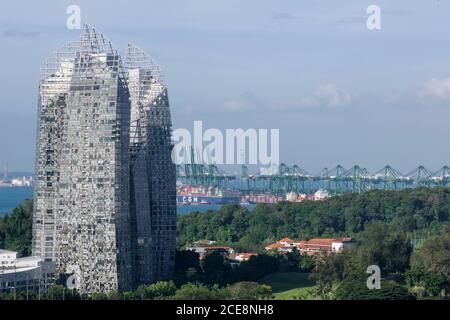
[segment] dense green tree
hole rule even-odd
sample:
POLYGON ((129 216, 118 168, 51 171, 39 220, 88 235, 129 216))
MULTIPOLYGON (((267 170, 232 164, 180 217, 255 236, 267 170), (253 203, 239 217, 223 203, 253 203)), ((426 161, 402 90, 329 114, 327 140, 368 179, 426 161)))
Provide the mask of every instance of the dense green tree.
POLYGON ((415 298, 406 288, 392 281, 386 280, 382 282, 380 289, 368 289, 366 283, 365 279, 347 279, 336 288, 336 299, 341 300, 414 300, 415 298))
MULTIPOLYGON (((248 260, 231 269, 222 256, 216 252, 207 256, 201 268, 195 253, 181 251, 177 252, 175 284, 160 287, 142 286, 134 292, 108 294, 107 299, 154 299, 178 296, 190 296, 196 299, 202 296, 223 298, 232 296, 229 285, 238 282, 258 281, 269 274, 280 271, 309 271, 314 267, 312 274, 317 283, 318 291, 323 298, 334 298, 345 299, 375 295, 389 299, 394 296, 408 298, 401 284, 407 269, 405 280, 411 292, 420 293, 424 297, 441 295, 449 292, 450 260, 450 232, 445 231, 445 225, 450 223, 450 188, 417 188, 400 191, 376 190, 359 194, 349 193, 322 201, 307 201, 300 203, 281 202, 273 205, 259 205, 251 212, 241 206, 224 206, 219 210, 180 216, 177 221, 178 243, 179 248, 192 241, 203 239, 216 240, 219 245, 232 245, 236 250, 260 253, 248 260), (313 237, 340 237, 346 235, 355 237, 359 243, 356 248, 317 259, 294 252, 286 255, 268 254, 264 249, 265 245, 286 236, 299 239, 307 239, 313 237), (384 290, 367 293, 361 284, 367 279, 366 268, 372 264, 380 265, 387 284, 384 290), (412 248, 411 243, 418 249, 411 257, 412 248), (202 282, 210 286, 199 285, 191 282, 202 282), (183 286, 187 281, 192 283, 188 286, 183 286), (175 291, 175 285, 182 288, 175 291), (222 285, 221 289, 213 284, 222 285)), ((27 201, 7 216, 0 218, 0 247, 17 251, 25 255, 30 255, 31 240, 32 201, 27 201)), ((234 287, 235 295, 252 295, 255 288, 245 283, 234 287)), ((61 299, 61 289, 56 286, 49 291, 54 299, 61 299)), ((102 294, 82 298, 103 299, 102 294)), ((16 299, 23 298, 22 293, 16 293, 16 299)))
POLYGON ((70 291, 66 289, 63 285, 54 285, 50 287, 49 287, 47 291, 43 296, 42 298, 46 300, 65 300, 66 298, 66 294, 70 294, 70 291))
POLYGON ((301 254, 298 263, 298 271, 301 272, 311 272, 315 266, 315 261, 314 257, 306 254, 301 254))
POLYGON ((229 299, 238 300, 249 300, 268 299, 272 297, 272 290, 270 286, 262 284, 258 284, 257 282, 237 282, 227 288, 228 290, 229 299))
POLYGON ((125 291, 127 292, 123 292, 122 295, 121 294, 123 300, 135 300, 140 299, 140 298, 135 291, 125 291))
POLYGON ((122 296, 120 293, 121 292, 116 291, 112 291, 108 293, 108 300, 122 300, 123 297, 122 296))
MULTIPOLYGON (((445 223, 450 221, 450 188, 418 188, 399 191, 381 190, 375 190, 358 194, 350 193, 323 201, 306 201, 299 203, 282 202, 274 205, 259 205, 250 213, 244 208, 236 206, 225 206, 220 210, 179 216, 177 229, 178 235, 178 244, 181 246, 194 240, 205 239, 215 240, 223 244, 230 244, 246 251, 262 251, 265 244, 279 239, 286 236, 304 239, 315 237, 337 237, 348 235, 357 237, 359 233, 365 230, 367 225, 377 221, 383 222, 393 227, 399 234, 406 234, 423 238, 429 233, 440 233, 445 223)), ((402 245, 399 241, 395 245, 402 245)), ((403 237, 400 235, 398 241, 403 237)))
POLYGON ((241 262, 234 270, 234 281, 257 281, 272 273, 277 272, 279 268, 280 260, 276 257, 265 254, 261 254, 256 256, 252 256, 248 261, 241 262))
POLYGON ((220 289, 216 286, 209 288, 208 286, 196 283, 187 283, 177 290, 174 296, 174 299, 179 300, 222 300, 226 298, 227 294, 224 289, 220 289))
POLYGON ((109 300, 109 297, 107 293, 94 293, 91 295, 91 299, 94 300, 109 300))
POLYGON ((428 271, 438 273, 442 273, 450 277, 450 231, 446 230, 442 235, 438 236, 433 236, 429 238, 425 241, 420 249, 415 252, 411 259, 412 266, 420 266, 428 271))
POLYGON ((410 291, 415 293, 420 298, 444 295, 449 292, 450 286, 450 278, 445 274, 441 272, 435 272, 428 270, 424 267, 420 265, 414 265, 411 269, 406 272, 405 276, 407 285, 410 289, 410 291))
POLYGON ((139 299, 160 299, 167 298, 174 295, 177 289, 173 281, 160 281, 154 284, 146 285, 140 285, 135 292, 135 296, 139 299))
POLYGON ((205 256, 202 266, 204 271, 205 279, 208 284, 225 284, 227 280, 228 276, 227 276, 231 269, 230 265, 226 261, 223 255, 217 251, 212 251, 205 256))
POLYGON ((446 229, 442 235, 429 237, 423 244, 421 248, 414 253, 411 258, 411 269, 406 272, 406 280, 409 287, 420 297, 450 295, 450 229, 446 229))
POLYGON ((316 264, 311 274, 311 278, 316 281, 317 287, 317 294, 323 299, 331 299, 335 298, 335 291, 338 284, 348 279, 363 279, 365 271, 353 250, 347 250, 341 253, 333 253, 321 259, 318 259, 316 264))
MULTIPOLYGON (((340 253, 334 253, 325 257, 317 262, 312 274, 313 279, 317 281, 317 291, 320 296, 325 299, 359 299, 371 298, 375 299, 383 297, 389 299, 394 297, 398 294, 399 299, 405 292, 406 288, 400 289, 393 282, 389 282, 387 286, 381 291, 367 292, 366 280, 369 275, 366 272, 368 266, 373 265, 379 266, 384 277, 393 277, 393 275, 401 275, 409 266, 409 261, 412 250, 412 246, 404 233, 398 232, 388 225, 377 220, 366 225, 366 230, 359 235, 359 242, 357 247, 345 250, 340 253), (350 290, 355 290, 354 294, 345 291, 350 290)), ((403 298, 408 299, 410 298, 407 293, 403 298)))
POLYGON ((19 252, 21 255, 26 256, 31 255, 32 220, 33 204, 31 200, 25 200, 24 203, 14 209, 12 213, 3 217, 0 217, 0 248, 6 249, 19 252))
POLYGON ((175 272, 178 273, 185 273, 189 268, 193 268, 197 270, 198 271, 202 270, 201 269, 199 261, 199 254, 194 251, 190 250, 177 250, 176 252, 175 267, 175 272))
POLYGON ((391 227, 385 223, 377 221, 366 225, 366 229, 359 236, 359 252, 361 260, 361 263, 367 266, 372 265, 378 265, 384 273, 404 272, 409 265, 409 261, 412 250, 412 246, 409 240, 404 233, 400 233, 396 231, 391 227))

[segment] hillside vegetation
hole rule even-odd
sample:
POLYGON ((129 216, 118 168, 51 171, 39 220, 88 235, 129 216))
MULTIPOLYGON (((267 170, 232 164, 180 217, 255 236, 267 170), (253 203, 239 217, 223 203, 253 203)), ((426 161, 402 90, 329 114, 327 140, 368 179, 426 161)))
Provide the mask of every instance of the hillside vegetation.
POLYGON ((411 240, 425 238, 431 234, 436 234, 440 232, 444 224, 450 221, 450 188, 417 188, 398 191, 375 190, 359 194, 351 193, 331 198, 325 201, 307 201, 300 203, 290 203, 284 202, 272 205, 258 205, 250 214, 246 208, 238 206, 224 206, 221 210, 202 213, 194 213, 178 217, 178 245, 181 246, 194 240, 205 239, 215 240, 220 243, 237 244, 249 250, 257 250, 262 248, 264 244, 287 236, 296 239, 308 239, 312 237, 320 237, 357 236, 369 222, 380 221, 392 226, 395 230, 407 233, 411 240))

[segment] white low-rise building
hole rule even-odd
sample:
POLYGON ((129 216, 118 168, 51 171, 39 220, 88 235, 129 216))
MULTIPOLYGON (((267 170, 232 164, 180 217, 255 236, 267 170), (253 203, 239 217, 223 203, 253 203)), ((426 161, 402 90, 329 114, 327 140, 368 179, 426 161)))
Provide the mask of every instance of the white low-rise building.
POLYGON ((348 237, 344 238, 341 238, 336 240, 331 243, 331 246, 332 252, 340 252, 345 249, 353 247, 356 243, 352 238, 348 237))
POLYGON ((33 178, 31 177, 24 177, 20 178, 15 178, 11 180, 11 182, 12 186, 17 187, 28 187, 33 186, 33 178))
POLYGON ((53 284, 55 268, 53 263, 49 262, 45 262, 39 257, 32 256, 26 257, 18 257, 18 252, 0 249, 0 291, 18 290, 45 291, 49 285, 53 284))
POLYGON ((329 199, 329 194, 327 190, 323 189, 320 189, 314 193, 314 200, 318 201, 327 199, 328 197, 329 199))

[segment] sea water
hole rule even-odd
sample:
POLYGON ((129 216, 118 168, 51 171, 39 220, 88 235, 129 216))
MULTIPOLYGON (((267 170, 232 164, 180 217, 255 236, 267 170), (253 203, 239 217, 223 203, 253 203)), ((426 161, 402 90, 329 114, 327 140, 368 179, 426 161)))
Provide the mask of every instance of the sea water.
MULTIPOLYGON (((33 199, 33 187, 0 187, 0 216, 12 212, 14 208, 21 204, 26 199, 33 199)), ((203 205, 177 206, 177 214, 188 214, 196 211, 201 212, 205 212, 211 210, 219 210, 223 205, 216 205, 207 204, 203 205)), ((250 205, 245 205, 250 212, 255 206, 254 204, 248 204, 250 205)))
POLYGON ((12 212, 14 208, 21 204, 26 199, 33 199, 33 187, 0 187, 0 215, 12 212))

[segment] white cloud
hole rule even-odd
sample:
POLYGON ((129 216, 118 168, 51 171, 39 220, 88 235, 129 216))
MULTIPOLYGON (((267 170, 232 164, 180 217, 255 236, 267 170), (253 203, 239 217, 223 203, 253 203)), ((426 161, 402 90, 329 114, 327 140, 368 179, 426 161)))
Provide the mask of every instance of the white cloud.
POLYGON ((351 94, 341 91, 333 84, 325 84, 317 87, 311 94, 295 100, 289 101, 274 101, 265 103, 257 99, 253 93, 249 92, 240 95, 238 98, 225 101, 223 105, 224 110, 230 112, 247 112, 259 110, 260 111, 266 110, 273 111, 291 111, 307 109, 319 109, 323 108, 330 109, 334 109, 346 107, 352 105, 353 101, 353 97, 351 94))
POLYGON ((283 109, 288 110, 315 109, 324 108, 333 109, 350 106, 353 102, 353 97, 351 94, 344 92, 340 90, 333 84, 324 84, 317 87, 313 93, 309 95, 288 103, 278 103, 272 105, 272 109, 283 110, 283 109))
POLYGON ((445 99, 450 98, 450 78, 442 79, 436 79, 434 78, 427 82, 423 87, 421 91, 419 91, 419 96, 422 97, 430 97, 434 98, 445 99))
POLYGON ((350 105, 352 102, 352 96, 348 93, 343 92, 339 90, 335 85, 331 84, 327 84, 319 86, 315 93, 315 98, 319 101, 321 105, 328 107, 340 107, 350 105))
POLYGON ((226 111, 233 112, 242 112, 253 111, 257 109, 260 104, 256 99, 253 93, 249 92, 240 95, 238 98, 229 100, 224 102, 223 106, 226 111))

